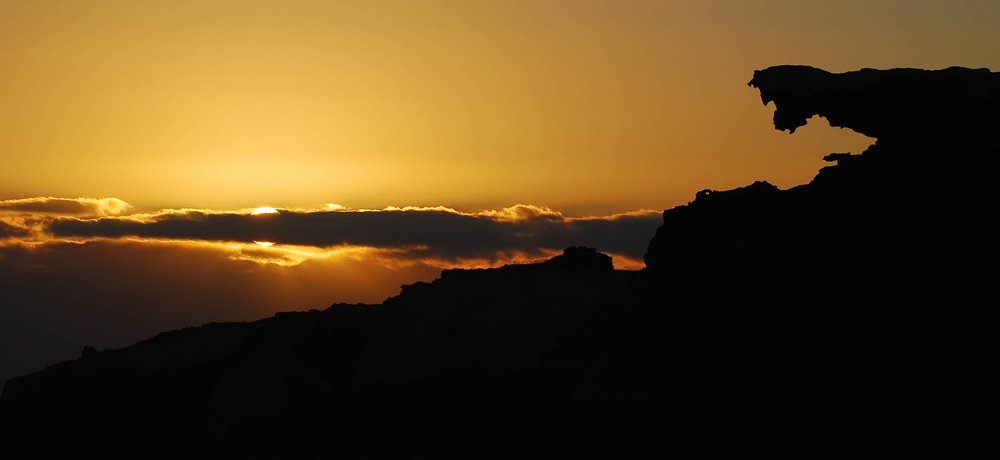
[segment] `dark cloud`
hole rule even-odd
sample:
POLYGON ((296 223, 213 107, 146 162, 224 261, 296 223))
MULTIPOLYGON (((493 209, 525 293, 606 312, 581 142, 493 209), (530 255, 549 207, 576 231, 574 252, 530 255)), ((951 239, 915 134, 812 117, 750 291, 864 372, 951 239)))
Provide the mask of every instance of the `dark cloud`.
POLYGON ((166 213, 142 218, 112 218, 90 219, 61 218, 48 224, 48 230, 54 237, 103 238, 129 237, 238 242, 267 241, 296 245, 326 247, 346 245, 382 248, 405 248, 412 257, 427 257, 451 260, 463 258, 493 258, 499 253, 536 253, 547 250, 560 250, 571 245, 588 246, 634 259, 640 259, 650 239, 662 221, 659 213, 633 213, 601 218, 571 219, 541 208, 522 206, 501 212, 472 214, 440 209, 425 210, 286 212, 253 216, 242 214, 195 211, 166 213))
POLYGON ((55 199, 43 201, 30 201, 8 202, 0 203, 0 211, 24 213, 48 213, 66 215, 84 215, 92 213, 93 209, 85 203, 74 200, 64 199, 55 199))
POLYGON ((27 229, 17 226, 11 225, 4 221, 0 219, 0 240, 8 238, 23 238, 28 236, 29 232, 27 229))
POLYGON ((118 214, 131 207, 128 203, 114 198, 70 198, 36 197, 32 198, 0 201, 0 213, 31 213, 78 216, 101 216, 118 214))

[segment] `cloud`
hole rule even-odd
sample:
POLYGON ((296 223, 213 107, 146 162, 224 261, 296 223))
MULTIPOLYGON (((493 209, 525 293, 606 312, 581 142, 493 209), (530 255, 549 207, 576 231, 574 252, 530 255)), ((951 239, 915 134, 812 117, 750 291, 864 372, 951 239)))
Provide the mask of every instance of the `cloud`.
POLYGON ((119 215, 132 208, 127 202, 114 198, 71 198, 36 197, 32 198, 0 201, 0 214, 17 213, 68 215, 85 217, 108 216, 119 215))
POLYGON ((37 244, 48 239, 45 229, 47 223, 60 216, 89 217, 100 217, 120 214, 132 207, 127 202, 113 198, 71 198, 35 197, 33 198, 6 200, 0 201, 0 246, 7 246, 12 243, 27 244, 37 244))
POLYGON ((0 246, 4 246, 4 241, 16 239, 19 240, 26 240, 31 238, 32 229, 35 227, 36 223, 34 219, 18 216, 12 216, 0 214, 0 246))
MULTIPOLYGON (((368 248, 376 250, 367 255, 382 257, 386 260, 418 259, 424 262, 433 261, 443 266, 464 265, 487 266, 514 260, 529 261, 544 257, 571 245, 588 246, 635 261, 640 259, 661 220, 659 211, 641 211, 600 217, 572 218, 545 207, 522 205, 496 210, 467 213, 444 207, 392 207, 381 210, 355 209, 329 205, 323 210, 283 210, 277 214, 249 215, 249 211, 165 210, 157 213, 85 218, 65 215, 48 218, 41 226, 47 237, 60 240, 115 239, 121 238, 242 243, 267 241, 280 243, 272 248, 250 248, 257 253, 269 254, 286 261, 305 260, 334 248, 368 248)), ((256 260, 258 256, 241 249, 242 260, 256 260)))
POLYGON ((2 239, 14 236, 18 236, 16 232, 17 232, 18 228, 8 224, 0 219, 0 239, 2 239))

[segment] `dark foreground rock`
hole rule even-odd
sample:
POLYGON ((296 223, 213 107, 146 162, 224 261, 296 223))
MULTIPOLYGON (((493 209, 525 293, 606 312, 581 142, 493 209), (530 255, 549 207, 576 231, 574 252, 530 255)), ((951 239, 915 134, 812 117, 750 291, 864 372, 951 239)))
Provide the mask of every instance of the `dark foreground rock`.
POLYGON ((918 88, 926 105, 940 101, 964 120, 987 120, 996 110, 993 73, 963 69, 940 71, 961 77, 944 86, 922 71, 863 71, 846 79, 814 69, 796 67, 760 70, 751 82, 779 104, 800 104, 788 119, 776 116, 776 128, 801 126, 795 117, 818 114, 844 121, 841 125, 879 136, 878 142, 860 155, 835 154, 811 183, 783 191, 762 181, 730 192, 702 191, 690 204, 669 210, 646 255, 647 269, 637 272, 614 271, 605 255, 576 247, 546 263, 485 270, 448 270, 432 283, 416 283, 380 305, 335 305, 326 310, 284 314, 250 323, 213 324, 166 333, 125 349, 100 351, 9 382, 0 400, 0 432, 8 448, 28 446, 33 452, 114 458, 659 458, 667 454, 693 455, 762 453, 811 457, 826 454, 983 454, 1000 450, 1000 291, 998 287, 1000 132, 979 122, 933 122, 917 117, 918 131, 906 128, 905 118, 871 118, 870 113, 894 113, 895 96, 878 99, 885 80, 894 88, 918 88), (815 96, 837 93, 835 112, 811 108, 815 96))

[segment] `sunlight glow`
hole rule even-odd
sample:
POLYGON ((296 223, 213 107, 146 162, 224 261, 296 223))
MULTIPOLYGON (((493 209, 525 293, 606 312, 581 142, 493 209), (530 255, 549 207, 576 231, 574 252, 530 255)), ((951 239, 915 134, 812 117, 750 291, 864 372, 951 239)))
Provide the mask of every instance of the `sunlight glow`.
POLYGON ((278 212, 275 208, 269 207, 260 207, 251 212, 251 215, 268 214, 278 213, 278 212))
POLYGON ((254 243, 260 246, 267 247, 269 247, 275 244, 275 242, 261 241, 254 241, 254 243))

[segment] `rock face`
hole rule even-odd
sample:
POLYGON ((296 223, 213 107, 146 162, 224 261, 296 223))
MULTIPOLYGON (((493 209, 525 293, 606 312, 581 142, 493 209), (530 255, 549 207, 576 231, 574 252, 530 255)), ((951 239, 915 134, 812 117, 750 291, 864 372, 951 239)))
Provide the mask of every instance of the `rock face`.
POLYGON ((645 256, 647 268, 640 272, 615 271, 608 257, 588 248, 572 248, 544 263, 483 270, 447 270, 435 282, 410 285, 380 305, 335 305, 324 311, 288 313, 250 323, 213 324, 170 332, 121 350, 96 351, 9 382, 0 399, 0 428, 6 448, 29 446, 34 452, 114 458, 234 457, 329 458, 639 458, 685 455, 768 453, 802 456, 857 452, 974 454, 995 453, 1000 445, 1000 292, 996 287, 1000 249, 1000 132, 984 123, 996 115, 995 73, 967 69, 863 71, 838 75, 804 67, 778 67, 756 72, 752 84, 777 105, 776 128, 793 130, 814 113, 880 139, 861 155, 835 153, 811 183, 783 191, 763 181, 731 191, 701 191, 690 204, 668 210, 645 256), (906 89, 925 105, 901 100, 906 89), (926 108, 935 103, 949 118, 926 108))
POLYGON ((650 244, 644 257, 647 268, 668 270, 672 267, 684 272, 699 270, 717 270, 723 267, 731 267, 756 257, 761 258, 774 249, 759 242, 770 237, 774 229, 769 225, 778 215, 781 192, 778 188, 766 182, 756 182, 752 185, 728 191, 704 190, 698 193, 694 201, 685 206, 679 206, 664 212, 664 225, 660 227, 650 244))

